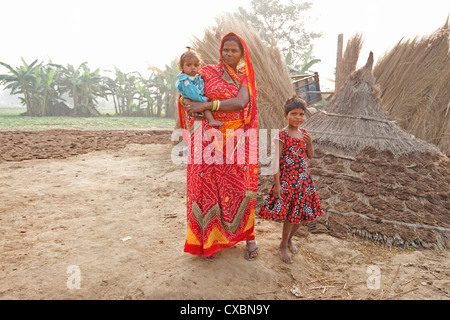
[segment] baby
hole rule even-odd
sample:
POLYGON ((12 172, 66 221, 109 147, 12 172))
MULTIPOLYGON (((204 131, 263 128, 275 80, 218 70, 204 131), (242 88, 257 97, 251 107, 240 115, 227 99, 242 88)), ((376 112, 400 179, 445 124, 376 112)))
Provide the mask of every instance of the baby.
MULTIPOLYGON (((179 66, 181 73, 177 77, 176 87, 178 91, 183 97, 202 102, 206 102, 209 100, 204 95, 204 82, 201 76, 198 72, 202 66, 201 61, 197 53, 187 46, 188 50, 180 56, 179 66)), ((224 123, 215 120, 211 110, 205 110, 204 115, 208 122, 209 126, 216 127, 221 127, 224 123)))

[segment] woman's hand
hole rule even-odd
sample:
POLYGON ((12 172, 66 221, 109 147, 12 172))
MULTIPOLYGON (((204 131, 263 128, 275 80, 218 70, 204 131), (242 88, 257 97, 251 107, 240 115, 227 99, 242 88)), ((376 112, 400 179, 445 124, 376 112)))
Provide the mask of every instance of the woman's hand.
POLYGON ((185 107, 186 110, 189 116, 193 116, 196 117, 198 113, 202 113, 206 109, 203 102, 194 101, 190 99, 184 98, 183 100, 185 107))

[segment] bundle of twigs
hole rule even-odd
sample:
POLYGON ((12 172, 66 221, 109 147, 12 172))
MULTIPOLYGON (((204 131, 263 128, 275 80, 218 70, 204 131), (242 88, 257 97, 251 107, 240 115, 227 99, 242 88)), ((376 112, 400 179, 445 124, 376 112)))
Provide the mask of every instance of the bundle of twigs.
POLYGON ((193 43, 193 47, 201 56, 204 64, 215 64, 219 63, 220 45, 222 37, 229 32, 233 32, 241 36, 246 42, 250 52, 254 69, 258 92, 258 96, 257 100, 259 127, 265 129, 281 128, 285 126, 283 116, 283 107, 286 99, 294 94, 294 90, 284 58, 280 53, 277 47, 263 42, 257 31, 232 14, 225 14, 217 18, 217 25, 206 29, 202 40, 194 36, 193 43))
POLYGON ((374 73, 382 93, 383 107, 393 119, 397 121, 401 127, 418 138, 425 140, 436 145, 446 154, 450 154, 450 49, 449 45, 450 39, 449 19, 442 27, 432 34, 421 38, 417 37, 411 40, 400 40, 395 47, 383 56, 374 68, 374 73))
POLYGON ((417 139, 402 129, 393 121, 389 117, 382 107, 379 88, 375 84, 375 79, 372 73, 373 59, 372 51, 366 65, 362 68, 353 72, 347 79, 341 88, 334 96, 324 110, 313 115, 305 122, 304 126, 312 135, 314 143, 320 146, 325 150, 335 152, 339 154, 356 154, 362 151, 366 146, 373 146, 380 150, 391 150, 395 155, 406 154, 419 151, 421 152, 440 153, 436 147, 424 141, 417 139))

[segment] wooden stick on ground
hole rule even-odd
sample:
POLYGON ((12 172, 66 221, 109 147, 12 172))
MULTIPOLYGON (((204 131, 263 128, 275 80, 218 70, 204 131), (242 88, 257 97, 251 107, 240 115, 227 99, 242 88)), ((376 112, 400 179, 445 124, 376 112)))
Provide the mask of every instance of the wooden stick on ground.
POLYGON ((398 294, 392 296, 386 299, 390 299, 406 294, 412 292, 420 288, 417 287, 415 288, 414 288, 410 290, 402 292, 398 294))

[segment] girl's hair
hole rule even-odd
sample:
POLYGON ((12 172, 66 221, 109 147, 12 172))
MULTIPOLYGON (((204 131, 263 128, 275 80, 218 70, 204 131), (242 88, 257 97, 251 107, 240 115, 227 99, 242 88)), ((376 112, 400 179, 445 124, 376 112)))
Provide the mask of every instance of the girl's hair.
POLYGON ((295 109, 302 109, 306 112, 307 107, 307 103, 304 99, 297 95, 291 96, 293 97, 288 98, 284 106, 284 111, 286 115, 290 113, 289 112, 295 109))
POLYGON ((179 70, 182 71, 185 60, 189 57, 194 57, 198 58, 201 65, 202 65, 202 61, 200 55, 194 50, 190 47, 189 46, 185 48, 189 49, 183 53, 180 58, 178 64, 179 70))
POLYGON ((244 55, 244 48, 241 42, 237 36, 233 34, 229 34, 223 39, 222 44, 220 50, 220 52, 222 52, 223 46, 226 42, 231 41, 233 41, 237 43, 238 44, 241 51, 242 55, 244 55))

